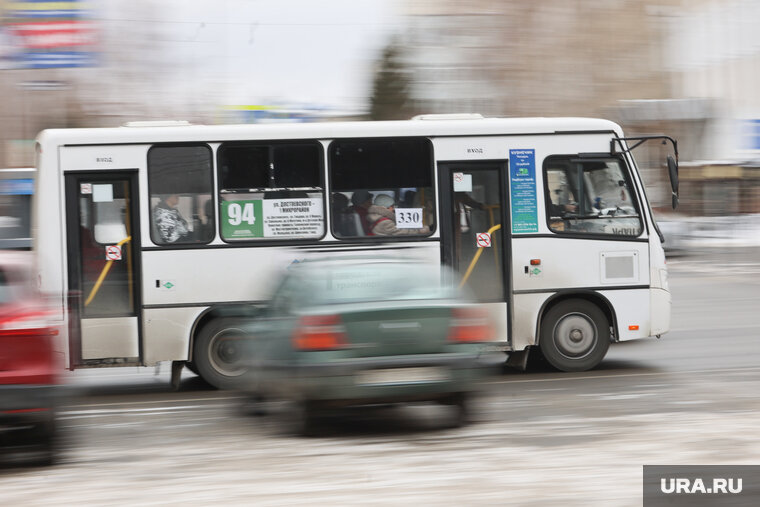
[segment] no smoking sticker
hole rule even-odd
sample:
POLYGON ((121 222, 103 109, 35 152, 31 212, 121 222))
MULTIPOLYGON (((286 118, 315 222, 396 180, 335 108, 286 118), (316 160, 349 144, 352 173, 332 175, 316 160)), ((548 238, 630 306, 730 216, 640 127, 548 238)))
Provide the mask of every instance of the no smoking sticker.
POLYGON ((121 247, 117 245, 108 245, 105 250, 106 260, 115 261, 122 259, 122 254, 121 247))
POLYGON ((491 247, 491 235, 486 232, 484 233, 478 233, 476 239, 476 243, 479 248, 491 247))

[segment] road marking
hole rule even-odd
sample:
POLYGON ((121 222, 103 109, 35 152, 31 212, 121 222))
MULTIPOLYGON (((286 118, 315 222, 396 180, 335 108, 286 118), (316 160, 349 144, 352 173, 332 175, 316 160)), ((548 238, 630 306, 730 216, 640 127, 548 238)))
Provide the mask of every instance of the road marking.
POLYGON ((581 393, 576 396, 592 397, 601 400, 606 401, 621 400, 636 399, 644 397, 651 396, 659 395, 661 393, 628 393, 624 394, 616 393, 581 393))
POLYGON ((70 408, 102 407, 113 406, 142 405, 152 404, 181 403, 191 403, 201 401, 208 401, 231 400, 239 399, 239 396, 222 396, 218 397, 198 398, 175 399, 171 398, 151 401, 127 402, 115 402, 105 403, 85 404, 71 405, 70 408))
POLYGON ((218 409, 227 406, 223 404, 212 404, 210 405, 189 405, 165 407, 141 408, 105 409, 79 410, 65 410, 60 412, 61 418, 72 418, 95 417, 109 416, 128 413, 136 413, 156 415, 161 415, 177 411, 203 409, 218 409))
POLYGON ((552 382, 576 380, 599 379, 639 377, 664 376, 692 374, 717 373, 723 373, 728 374, 738 372, 755 372, 760 371, 760 367, 742 367, 744 368, 722 369, 707 369, 676 371, 672 371, 645 373, 638 373, 610 375, 606 375, 602 374, 598 375, 574 376, 561 376, 554 378, 511 380, 507 379, 501 380, 494 380, 488 383, 498 384, 515 383, 546 382, 552 382))

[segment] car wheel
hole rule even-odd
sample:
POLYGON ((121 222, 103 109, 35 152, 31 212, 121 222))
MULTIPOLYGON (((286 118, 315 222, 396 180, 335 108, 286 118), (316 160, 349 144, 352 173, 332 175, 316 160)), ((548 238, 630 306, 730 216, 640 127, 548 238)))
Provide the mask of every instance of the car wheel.
POLYGON ((539 345, 544 358, 554 367, 562 371, 570 372, 575 371, 586 371, 598 365, 607 353, 610 341, 610 325, 604 313, 595 305, 586 300, 572 299, 561 302, 547 312, 542 320, 539 345))
POLYGON ((268 411, 266 405, 266 400, 261 395, 255 394, 247 394, 242 397, 240 405, 240 411, 243 415, 261 417, 267 415, 268 411))
POLYGON ((243 338, 245 333, 239 320, 233 319, 215 319, 203 327, 197 335, 194 346, 193 363, 200 376, 211 385, 220 389, 225 389, 238 387, 239 382, 246 371, 245 367, 242 363, 243 338))
POLYGON ((42 424, 43 432, 40 444, 40 454, 37 462, 39 466, 51 466, 55 465, 59 457, 59 436, 56 423, 54 419, 52 419, 42 424))
POLYGON ((318 432, 317 424, 318 420, 318 408, 317 403, 309 400, 299 400, 292 403, 290 414, 290 426, 293 433, 300 436, 310 437, 317 436, 318 432))
POLYGON ((465 393, 455 393, 452 397, 450 401, 453 411, 452 427, 457 428, 467 426, 470 422, 470 401, 469 396, 465 393))

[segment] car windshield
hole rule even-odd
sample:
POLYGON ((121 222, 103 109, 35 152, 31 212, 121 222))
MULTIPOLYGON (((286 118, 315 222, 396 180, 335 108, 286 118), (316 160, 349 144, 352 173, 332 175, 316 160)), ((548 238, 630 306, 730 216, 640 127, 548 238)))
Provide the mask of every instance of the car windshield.
POLYGON ((316 305, 355 302, 406 300, 418 300, 452 298, 457 296, 457 289, 443 280, 442 273, 440 267, 416 264, 388 263, 368 263, 364 265, 336 265, 312 270, 301 280, 306 285, 301 293, 308 298, 308 302, 316 305))

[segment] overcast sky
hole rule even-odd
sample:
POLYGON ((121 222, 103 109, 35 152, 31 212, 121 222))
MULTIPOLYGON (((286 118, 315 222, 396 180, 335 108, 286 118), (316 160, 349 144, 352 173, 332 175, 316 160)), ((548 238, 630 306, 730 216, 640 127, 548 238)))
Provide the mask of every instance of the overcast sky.
POLYGON ((402 22, 393 0, 159 0, 145 2, 150 8, 143 14, 130 10, 130 16, 143 15, 161 21, 157 31, 163 46, 177 59, 176 72, 169 79, 177 79, 177 88, 192 92, 204 83, 210 83, 225 104, 265 104, 275 102, 327 105, 337 108, 355 108, 363 105, 370 91, 375 61, 392 34, 400 30, 402 22))

